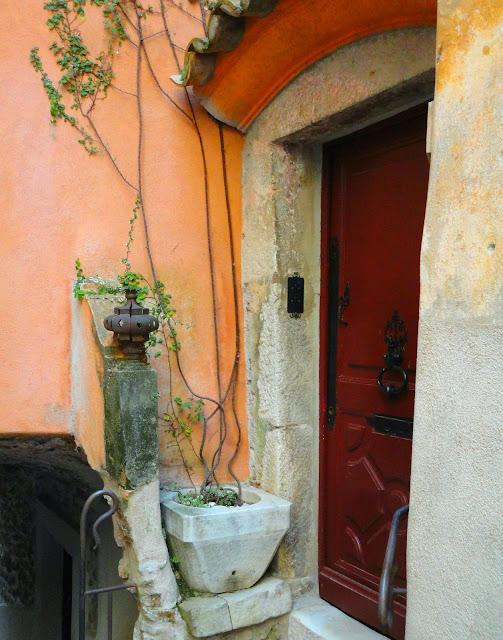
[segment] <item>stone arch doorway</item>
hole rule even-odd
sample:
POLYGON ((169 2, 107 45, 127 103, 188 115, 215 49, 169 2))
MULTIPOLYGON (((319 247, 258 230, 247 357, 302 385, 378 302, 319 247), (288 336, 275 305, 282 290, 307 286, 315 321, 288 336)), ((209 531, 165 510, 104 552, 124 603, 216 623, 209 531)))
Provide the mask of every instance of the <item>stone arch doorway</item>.
MULTIPOLYGON (((206 109, 217 118, 242 130, 247 130, 260 112, 291 81, 312 64, 346 44, 386 30, 420 26, 435 25, 437 16, 437 0, 386 0, 343 0, 335 3, 324 0, 239 0, 233 0, 233 4, 256 8, 251 14, 265 17, 247 17, 243 36, 231 41, 231 51, 225 47, 226 55, 218 55, 210 82, 207 77, 200 86, 196 86, 196 94, 206 109), (271 12, 262 13, 265 7, 274 8, 271 12)), ((211 57, 214 53, 214 48, 209 47, 208 53, 211 57)), ((197 76, 193 82, 197 85, 197 76)))
POLYGON ((350 134, 431 99, 434 87, 435 28, 417 27, 393 30, 366 37, 341 48, 313 65, 293 80, 254 121, 247 134, 243 159, 243 288, 245 312, 245 340, 248 377, 248 415, 252 474, 264 488, 293 502, 293 525, 277 555, 275 571, 290 581, 294 594, 307 591, 318 592, 319 409, 321 195, 322 149, 324 143, 350 134), (305 278, 305 312, 300 319, 290 318, 286 311, 287 278, 296 272, 305 278))

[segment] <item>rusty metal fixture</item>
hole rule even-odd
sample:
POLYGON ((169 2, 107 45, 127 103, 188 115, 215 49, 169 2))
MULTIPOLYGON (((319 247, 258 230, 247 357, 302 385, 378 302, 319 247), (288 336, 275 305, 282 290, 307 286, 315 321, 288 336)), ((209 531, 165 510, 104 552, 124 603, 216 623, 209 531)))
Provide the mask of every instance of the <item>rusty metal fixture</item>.
POLYGON ((126 358, 132 360, 139 360, 143 358, 145 354, 145 348, 144 343, 148 340, 149 334, 158 329, 159 325, 159 319, 149 313, 149 309, 143 307, 136 302, 136 291, 132 290, 126 290, 126 301, 125 305, 115 308, 114 313, 106 317, 104 321, 104 325, 107 330, 114 332, 118 339, 119 347, 123 352, 126 358))

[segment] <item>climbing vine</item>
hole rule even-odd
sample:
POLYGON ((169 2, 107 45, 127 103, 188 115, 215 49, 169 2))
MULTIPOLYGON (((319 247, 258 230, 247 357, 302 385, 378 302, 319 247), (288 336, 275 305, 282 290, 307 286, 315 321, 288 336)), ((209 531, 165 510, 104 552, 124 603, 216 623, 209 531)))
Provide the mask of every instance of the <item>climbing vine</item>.
MULTIPOLYGON (((191 482, 192 474, 182 443, 187 441, 205 473, 199 496, 206 502, 220 496, 217 477, 230 422, 234 424, 237 436, 235 449, 228 462, 228 470, 240 489, 239 481, 232 468, 241 440, 241 430, 236 408, 236 388, 240 350, 240 332, 238 312, 238 294, 226 165, 223 125, 217 122, 219 137, 231 259, 235 333, 235 348, 231 371, 226 377, 223 373, 215 284, 214 248, 210 222, 209 179, 206 148, 191 94, 185 87, 185 101, 176 100, 161 83, 149 55, 148 41, 155 37, 164 37, 179 71, 181 67, 164 0, 154 7, 134 0, 53 0, 43 5, 48 14, 47 27, 55 38, 49 48, 55 60, 59 76, 55 81, 46 70, 38 46, 31 50, 30 61, 35 71, 39 73, 49 101, 51 123, 63 122, 76 131, 78 141, 89 155, 104 153, 122 182, 132 190, 134 200, 123 262, 124 270, 113 283, 98 276, 86 277, 80 260, 76 259, 76 276, 75 295, 78 299, 93 295, 120 297, 126 289, 135 290, 139 304, 148 304, 160 322, 158 331, 151 335, 149 344, 153 358, 159 357, 163 348, 168 354, 169 403, 160 418, 165 423, 191 482), (144 69, 148 72, 170 108, 174 108, 190 121, 200 149, 202 165, 202 184, 204 190, 208 264, 210 273, 217 398, 196 392, 180 359, 181 344, 178 334, 170 295, 158 277, 149 234, 149 214, 145 203, 144 144, 145 128, 141 76, 144 69), (98 104, 106 99, 110 91, 119 91, 135 100, 137 115, 136 148, 136 174, 134 178, 128 176, 113 152, 95 116, 98 104), (115 84, 114 59, 124 46, 135 52, 135 92, 126 91, 115 84), (150 276, 132 271, 130 257, 137 219, 141 219, 150 269, 150 276), (97 54, 93 55, 83 36, 90 8, 101 13, 105 44, 97 54), (188 395, 186 399, 174 395, 172 384, 173 366, 177 371, 188 395), (209 428, 216 421, 219 441, 212 452, 208 452, 209 428), (146 24, 151 17, 163 28, 152 33, 147 33, 146 24), (192 439, 194 428, 201 426, 200 446, 196 449, 192 439), (95 284, 93 291, 83 285, 89 283, 95 284), (227 415, 225 404, 230 405, 231 415, 227 415)), ((199 21, 206 32, 206 14, 211 5, 205 0, 189 0, 200 4, 200 18, 172 0, 165 0, 174 8, 199 21)), ((231 500, 225 491, 220 495, 224 504, 231 500)))

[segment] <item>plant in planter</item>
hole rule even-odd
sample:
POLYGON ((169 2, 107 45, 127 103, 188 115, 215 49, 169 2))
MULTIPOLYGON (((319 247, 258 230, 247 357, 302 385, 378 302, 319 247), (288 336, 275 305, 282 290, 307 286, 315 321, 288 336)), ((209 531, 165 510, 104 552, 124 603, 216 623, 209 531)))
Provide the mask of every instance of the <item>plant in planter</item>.
MULTIPOLYGON (((242 486, 242 506, 211 506, 194 504, 190 507, 184 497, 188 492, 163 492, 161 504, 164 526, 167 533, 171 551, 179 560, 180 573, 189 586, 196 591, 215 593, 221 593, 245 589, 254 585, 264 574, 290 524, 290 503, 254 487, 242 486)), ((232 487, 224 487, 220 491, 232 491, 232 487)))

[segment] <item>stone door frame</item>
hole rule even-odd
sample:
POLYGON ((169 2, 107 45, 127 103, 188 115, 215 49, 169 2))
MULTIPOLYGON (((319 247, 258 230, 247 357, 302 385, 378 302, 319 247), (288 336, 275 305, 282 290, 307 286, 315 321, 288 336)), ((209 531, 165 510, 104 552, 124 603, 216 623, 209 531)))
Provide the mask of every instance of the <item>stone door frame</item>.
POLYGON ((292 526, 276 556, 274 570, 282 578, 289 579, 294 594, 310 588, 317 590, 318 556, 319 416, 319 326, 322 145, 432 98, 434 89, 435 61, 435 27, 413 27, 393 30, 370 36, 342 47, 313 65, 292 81, 255 120, 247 134, 243 156, 243 229, 242 274, 245 317, 245 350, 248 389, 247 404, 251 475, 264 489, 292 502, 292 526), (296 272, 305 278, 305 313, 298 319, 289 317, 286 308, 287 278, 296 272))

